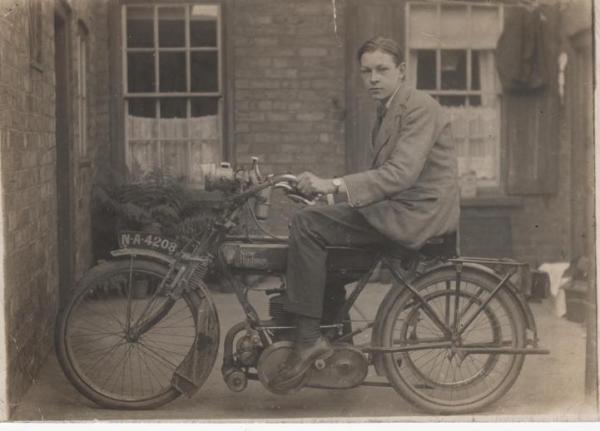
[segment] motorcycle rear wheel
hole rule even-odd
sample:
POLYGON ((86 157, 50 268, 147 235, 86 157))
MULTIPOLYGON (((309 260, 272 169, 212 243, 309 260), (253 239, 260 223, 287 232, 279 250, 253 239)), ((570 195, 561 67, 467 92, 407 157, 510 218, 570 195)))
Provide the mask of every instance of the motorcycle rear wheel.
MULTIPOLYGON (((450 348, 433 348, 396 353, 383 354, 383 366, 391 384, 405 399, 425 411, 436 414, 465 414, 480 410, 497 400, 511 388, 520 373, 524 360, 524 354, 458 353, 450 348)), ((525 323, 518 306, 510 295, 502 289, 485 304, 497 283, 488 276, 467 269, 463 271, 458 300, 456 293, 456 273, 452 268, 431 272, 412 284, 445 324, 452 325, 454 317, 454 304, 458 301, 459 326, 464 325, 479 308, 483 309, 472 323, 465 329, 460 341, 463 346, 475 345, 502 348, 525 348, 525 323)), ((406 289, 396 289, 395 297, 391 298, 381 326, 381 341, 383 347, 406 346, 450 341, 434 323, 424 310, 424 306, 406 289)))
POLYGON ((216 358, 219 341, 218 319, 214 305, 210 299, 193 291, 184 292, 165 316, 153 325, 148 331, 133 340, 127 329, 127 319, 131 325, 142 315, 146 316, 168 299, 167 295, 155 292, 168 271, 168 267, 152 261, 136 259, 115 261, 101 264, 93 268, 84 276, 76 290, 59 314, 56 327, 55 341, 58 360, 67 378, 80 393, 100 406, 113 409, 152 409, 168 403, 182 394, 173 384, 173 374, 194 346, 202 356, 202 366, 196 381, 199 386, 208 376, 216 358), (208 346, 199 346, 211 339, 208 346), (202 333, 202 340, 197 339, 202 333))

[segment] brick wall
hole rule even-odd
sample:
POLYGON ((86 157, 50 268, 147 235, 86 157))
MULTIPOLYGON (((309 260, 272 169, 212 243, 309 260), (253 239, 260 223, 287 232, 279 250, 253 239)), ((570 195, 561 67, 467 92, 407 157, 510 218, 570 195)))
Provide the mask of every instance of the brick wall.
MULTIPOLYGON (((26 1, 0 0, 0 129, 1 139, 0 158, 3 189, 5 256, 5 296, 8 372, 8 399, 12 408, 33 380, 43 360, 51 348, 54 322, 58 305, 57 218, 54 53, 54 2, 42 1, 41 37, 43 57, 39 68, 31 67, 29 50, 29 12, 26 1)), ((89 1, 72 2, 71 20, 72 66, 76 61, 75 37, 79 18, 86 23, 90 31, 90 52, 95 63, 89 67, 89 82, 95 83, 96 88, 90 88, 89 137, 92 156, 95 140, 104 139, 103 130, 107 129, 106 109, 98 109, 104 102, 106 90, 98 88, 108 79, 102 77, 106 61, 102 59, 106 42, 93 36, 102 27, 101 34, 106 34, 102 4, 89 1)), ((94 172, 94 162, 80 163, 77 152, 76 135, 73 144, 74 159, 73 163, 76 271, 80 273, 89 265, 90 247, 89 195, 94 172)), ((77 129, 74 109, 73 132, 77 129)), ((69 71, 76 80, 75 69, 69 71)))
MULTIPOLYGON (((248 162, 251 155, 259 156, 268 172, 290 171, 297 173, 307 169, 326 176, 343 174, 345 169, 344 110, 345 88, 343 2, 337 1, 338 39, 334 33, 332 3, 327 0, 296 1, 286 0, 238 0, 234 5, 233 31, 234 59, 234 130, 233 139, 237 163, 248 162)), ((563 117, 559 175, 561 179, 558 193, 550 196, 522 196, 521 205, 506 209, 490 207, 485 212, 509 214, 514 257, 536 264, 543 262, 568 259, 570 254, 569 196, 570 192, 570 144, 566 138, 568 131, 563 117)), ((285 234, 290 207, 280 195, 275 195, 270 223, 277 233, 285 234)))
MULTIPOLYGON (((328 0, 295 1, 291 0, 238 0, 233 5, 232 16, 233 36, 231 41, 234 53, 233 80, 234 130, 233 139, 237 163, 248 163, 251 155, 259 156, 265 171, 274 173, 312 171, 319 175, 330 176, 343 174, 345 167, 344 121, 345 85, 343 15, 343 1, 337 1, 337 38, 334 29, 332 2, 328 0)), ((286 233, 286 221, 289 214, 289 205, 286 199, 277 193, 274 197, 270 223, 278 233, 286 233)))

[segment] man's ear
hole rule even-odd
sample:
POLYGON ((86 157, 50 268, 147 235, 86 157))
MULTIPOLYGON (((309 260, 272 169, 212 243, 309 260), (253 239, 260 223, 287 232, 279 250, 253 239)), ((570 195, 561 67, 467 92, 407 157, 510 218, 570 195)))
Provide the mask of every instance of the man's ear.
POLYGON ((401 62, 397 67, 400 73, 401 79, 401 81, 405 81, 406 77, 406 64, 405 62, 401 62))

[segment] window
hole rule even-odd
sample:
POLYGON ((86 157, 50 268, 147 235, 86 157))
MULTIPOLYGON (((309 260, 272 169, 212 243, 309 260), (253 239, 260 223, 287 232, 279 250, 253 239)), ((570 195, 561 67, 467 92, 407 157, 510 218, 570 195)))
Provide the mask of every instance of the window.
POLYGON ((125 36, 123 53, 125 69, 124 86, 126 158, 132 180, 137 182, 152 171, 159 170, 161 174, 185 179, 190 184, 202 187, 204 174, 210 165, 220 160, 222 142, 221 131, 222 118, 221 45, 221 12, 219 4, 179 4, 175 5, 164 5, 124 6, 123 23, 125 36))
POLYGON ((77 53, 77 80, 76 103, 78 114, 78 140, 79 156, 81 160, 87 158, 88 146, 88 108, 87 85, 87 67, 88 37, 88 31, 84 24, 80 22, 78 30, 76 46, 77 53))
POLYGON ((31 65, 41 71, 43 57, 42 56, 43 51, 42 42, 43 29, 42 26, 42 5, 41 0, 28 0, 29 18, 28 22, 29 28, 29 52, 31 65))
POLYGON ((458 154, 460 176, 472 174, 476 175, 478 186, 499 187, 500 175, 500 128, 501 86, 498 80, 495 67, 494 50, 502 29, 503 15, 502 6, 494 5, 451 2, 421 3, 411 2, 407 6, 408 79, 418 88, 426 91, 438 100, 449 116, 452 124, 452 132, 458 154))

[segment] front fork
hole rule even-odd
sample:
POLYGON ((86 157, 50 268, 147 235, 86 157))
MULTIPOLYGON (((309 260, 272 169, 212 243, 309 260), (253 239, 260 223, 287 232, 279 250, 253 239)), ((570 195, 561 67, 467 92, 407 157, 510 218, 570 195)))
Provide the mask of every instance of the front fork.
MULTIPOLYGON (((171 265, 167 274, 153 294, 151 299, 147 303, 139 318, 135 322, 131 323, 129 314, 128 312, 126 338, 128 342, 135 342, 141 336, 148 331, 168 314, 173 307, 175 303, 182 295, 187 286, 187 281, 192 273, 195 269, 194 265, 182 265, 176 268, 175 265, 171 265), (155 305, 158 297, 167 292, 167 297, 158 308, 152 310, 153 305, 155 305)), ((134 255, 131 258, 133 264, 134 255)), ((130 286, 130 293, 133 287, 130 286)))

